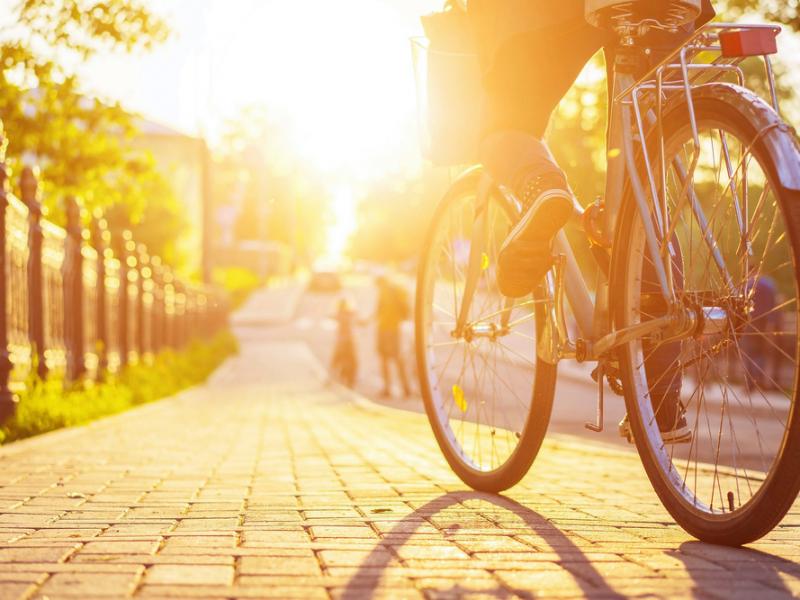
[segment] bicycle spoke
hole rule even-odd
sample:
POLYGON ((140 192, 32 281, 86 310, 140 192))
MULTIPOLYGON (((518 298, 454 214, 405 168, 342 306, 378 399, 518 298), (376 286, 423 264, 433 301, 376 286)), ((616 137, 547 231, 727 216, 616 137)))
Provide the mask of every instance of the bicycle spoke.
POLYGON ((531 398, 524 394, 532 389, 535 373, 535 325, 533 308, 540 302, 531 299, 509 302, 499 292, 495 278, 495 266, 500 245, 510 227, 511 218, 492 201, 484 215, 487 234, 479 236, 485 247, 479 250, 469 247, 478 242, 473 230, 475 225, 474 196, 456 201, 443 217, 437 246, 438 258, 433 259, 425 334, 426 364, 425 372, 438 414, 437 418, 452 448, 463 462, 480 471, 494 471, 508 461, 519 445, 526 416, 531 409, 531 398), (477 284, 459 338, 452 337, 463 306, 469 267, 465 261, 468 254, 477 252, 481 261, 477 284), (488 338, 482 330, 493 327, 501 332, 498 338, 488 338))
MULTIPOLYGON (((726 128, 716 124, 701 128, 701 145, 695 155, 689 131, 684 141, 665 149, 675 158, 667 161, 665 217, 669 236, 660 241, 663 256, 669 258, 679 303, 720 311, 723 316, 715 327, 704 328, 692 336, 660 342, 637 340, 630 364, 642 388, 638 406, 651 443, 665 468, 678 482, 684 500, 700 511, 716 515, 738 510, 754 498, 778 458, 795 393, 793 380, 787 383, 780 372, 797 369, 797 293, 794 261, 777 195, 752 149, 726 128), (691 435, 684 444, 666 442, 662 428, 675 428, 682 416, 691 435), (693 176, 681 171, 681 165, 694 166, 693 176), (672 251, 663 252, 668 243, 672 251)), ((626 324, 642 323, 665 315, 657 300, 658 286, 652 279, 655 268, 646 247, 642 223, 638 223, 630 252, 637 269, 626 324)))

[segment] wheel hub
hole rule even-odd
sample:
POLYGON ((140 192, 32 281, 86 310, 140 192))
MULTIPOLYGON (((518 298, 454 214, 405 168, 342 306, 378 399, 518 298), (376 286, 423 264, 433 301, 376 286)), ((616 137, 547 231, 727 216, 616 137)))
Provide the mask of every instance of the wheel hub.
POLYGON ((450 334, 456 339, 463 338, 466 342, 470 343, 476 339, 483 338, 491 341, 495 341, 499 338, 508 335, 510 331, 508 327, 500 326, 495 323, 477 322, 468 324, 460 334, 456 329, 450 334))

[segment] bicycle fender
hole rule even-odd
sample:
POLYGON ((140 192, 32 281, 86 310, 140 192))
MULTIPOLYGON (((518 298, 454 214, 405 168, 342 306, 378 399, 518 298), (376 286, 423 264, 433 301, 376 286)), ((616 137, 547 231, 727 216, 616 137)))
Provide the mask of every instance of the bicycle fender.
MULTIPOLYGON (((780 185, 789 190, 800 191, 800 146, 795 129, 784 121, 767 102, 751 90, 729 83, 712 83, 699 86, 692 90, 692 98, 696 100, 702 98, 720 101, 733 106, 744 112, 745 118, 752 123, 759 133, 751 143, 762 143, 774 160, 780 185)), ((667 111, 675 109, 686 110, 685 98, 681 95, 673 99, 674 105, 667 107, 667 111)))

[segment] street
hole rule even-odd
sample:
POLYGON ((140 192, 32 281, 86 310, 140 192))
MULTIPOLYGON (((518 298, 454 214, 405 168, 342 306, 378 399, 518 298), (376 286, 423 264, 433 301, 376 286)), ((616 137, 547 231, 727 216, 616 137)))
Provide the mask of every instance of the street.
MULTIPOLYGON (((409 398, 402 398, 401 390, 395 375, 393 397, 387 400, 379 396, 383 386, 375 344, 374 314, 376 298, 374 282, 368 275, 354 275, 343 278, 344 290, 340 293, 302 291, 291 319, 287 323, 271 328, 277 339, 304 341, 322 365, 328 365, 334 345, 336 326, 334 319, 337 299, 343 295, 350 299, 363 324, 355 328, 359 365, 356 391, 373 400, 397 408, 419 412, 424 411, 418 388, 415 365, 413 322, 405 322, 403 330, 406 365, 415 393, 409 398)), ((624 400, 605 385, 604 429, 599 433, 587 430, 584 423, 596 421, 598 388, 590 376, 593 364, 579 365, 572 361, 564 361, 560 366, 549 431, 571 435, 593 442, 599 442, 625 448, 633 448, 619 433, 618 425, 625 415, 624 400)), ((531 390, 531 371, 518 357, 531 355, 521 344, 529 344, 527 339, 513 338, 517 353, 507 355, 501 370, 507 392, 506 409, 509 428, 525 419, 515 395, 524 396, 531 390)), ((736 463, 747 468, 763 468, 761 458, 764 444, 777 442, 783 432, 777 423, 764 420, 759 422, 759 437, 742 435, 737 441, 736 463)), ((754 430, 750 411, 740 410, 735 406, 725 417, 733 431, 748 432, 754 430)), ((704 442, 694 451, 703 461, 713 462, 715 447, 704 442)), ((689 445, 677 445, 675 451, 676 461, 689 451, 689 445)), ((459 368, 453 363, 449 368, 451 376, 459 368)), ((413 280, 406 278, 407 285, 412 289, 413 280)), ((731 462, 729 457, 723 456, 720 462, 731 462)))
MULTIPOLYGON (((635 452, 560 433, 549 435, 530 475, 502 496, 467 490, 444 462, 424 417, 411 410, 397 410, 326 384, 325 368, 300 338, 307 329, 292 318, 297 286, 260 291, 234 318, 241 354, 227 361, 207 383, 164 400, 80 427, 67 429, 0 448, 0 598, 286 598, 357 599, 690 597, 726 600, 733 598, 788 598, 800 593, 800 514, 796 507, 770 535, 744 549, 719 547, 695 541, 675 524, 655 497, 635 452)), ((302 315, 324 317, 329 298, 307 297, 300 300, 302 315)))
MULTIPOLYGON (((326 385, 324 368, 294 331, 286 301, 299 290, 273 289, 257 293, 235 319, 241 354, 225 363, 205 385, 84 427, 68 429, 0 448, 3 478, 0 494, 0 598, 301 598, 643 598, 789 598, 800 592, 800 515, 796 508, 765 539, 741 549, 712 546, 692 539, 675 524, 654 495, 635 452, 562 434, 550 434, 530 475, 503 496, 473 492, 463 486, 443 460, 424 417, 413 411, 400 411, 326 385)), ((307 299, 305 309, 324 316, 321 298, 307 299)))

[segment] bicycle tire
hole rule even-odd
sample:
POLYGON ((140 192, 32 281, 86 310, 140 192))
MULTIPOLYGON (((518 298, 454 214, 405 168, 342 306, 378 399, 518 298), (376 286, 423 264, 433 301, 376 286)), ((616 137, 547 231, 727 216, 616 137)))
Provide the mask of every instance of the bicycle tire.
MULTIPOLYGON (((515 435, 517 441, 514 448, 502 462, 487 468, 477 465, 455 438, 448 418, 444 419, 444 403, 455 401, 442 392, 443 387, 449 389, 449 380, 443 385, 446 373, 440 377, 436 376, 432 347, 434 303, 436 268, 441 251, 440 242, 449 218, 467 202, 476 197, 481 175, 481 168, 474 168, 466 173, 451 186, 435 210, 427 235, 418 270, 415 309, 415 344, 420 387, 427 415, 437 442, 449 465, 464 483, 477 490, 489 492, 499 492, 516 484, 528 472, 543 441, 549 422, 555 388, 556 367, 537 360, 534 340, 530 344, 533 372, 530 402, 521 427, 515 435)), ((515 210, 496 188, 491 195, 491 201, 510 223, 516 219, 515 210)), ((538 333, 542 320, 542 306, 529 300, 533 307, 533 330, 538 333)), ((505 385, 508 397, 516 393, 507 382, 495 380, 493 386, 505 385)), ((486 268, 486 287, 494 285, 491 269, 486 268)), ((487 257, 487 263, 495 264, 495 256, 487 257)), ((481 399, 473 402, 470 406, 486 402, 481 399)))
MULTIPOLYGON (((773 529, 787 513, 800 489, 800 412, 797 408, 799 375, 797 365, 798 348, 795 342, 795 362, 792 375, 793 391, 787 394, 789 405, 780 446, 759 487, 742 501, 738 496, 740 475, 735 454, 741 449, 734 427, 734 419, 744 415, 749 407, 737 397, 722 395, 719 433, 714 451, 716 460, 711 482, 711 506, 697 500, 698 470, 701 481, 710 477, 707 468, 700 461, 700 427, 693 429, 691 444, 696 446, 693 500, 687 492, 687 478, 679 485, 678 459, 673 463, 674 453, 688 452, 685 474, 689 474, 692 450, 670 448, 653 432, 653 403, 648 399, 653 386, 648 383, 643 352, 644 343, 634 341, 618 350, 626 405, 635 444, 649 479, 662 503, 678 524, 695 537, 707 542, 736 546, 759 539, 773 529), (719 465, 726 407, 730 431, 725 440, 733 449, 733 467, 719 465), (736 494, 730 487, 723 497, 722 477, 728 482, 735 476, 736 494), (714 508, 715 478, 721 504, 714 508)), ((762 196, 774 189, 776 212, 782 219, 790 257, 782 274, 794 287, 793 314, 797 323, 797 291, 800 285, 800 192, 784 186, 778 165, 800 166, 800 151, 794 137, 765 102, 748 90, 729 84, 711 84, 695 89, 693 96, 698 128, 716 128, 736 136, 741 141, 742 173, 754 162, 763 170, 762 196)), ((641 245, 641 222, 631 190, 627 190, 617 231, 610 289, 618 291, 613 299, 617 327, 621 328, 633 323, 640 290, 644 259, 635 257, 635 249, 641 245)), ((665 148, 676 147, 687 134, 688 112, 684 101, 666 109, 663 121, 665 148)), ((731 360, 744 363, 745 355, 738 351, 741 335, 730 318, 725 333, 736 347, 731 360)), ((712 371, 698 370, 697 417, 704 404, 708 420, 708 400, 703 379, 712 371)), ((678 365, 681 370, 680 385, 687 381, 690 361, 681 356, 678 365)), ((701 355, 701 361, 711 362, 715 373, 723 358, 718 354, 701 355)), ((737 386, 730 369, 716 385, 737 386)), ((692 267, 686 268, 687 257, 681 257, 680 269, 687 281, 692 277, 692 267)), ((746 274, 745 297, 753 289, 749 267, 741 271, 746 274)), ((752 418, 760 448, 760 421, 752 418)), ((744 388, 749 396, 753 388, 746 374, 744 388)), ((741 190, 750 189, 751 181, 744 178, 741 190)), ((753 478, 757 475, 744 469, 744 477, 753 478)), ((720 133, 720 150, 727 137, 720 133)), ((765 262, 767 257, 768 236, 763 253, 765 262)), ((774 216, 769 235, 777 222, 774 216)), ((653 152, 658 152, 656 143, 652 143, 653 152)), ((712 441, 714 431, 708 427, 712 441)))

